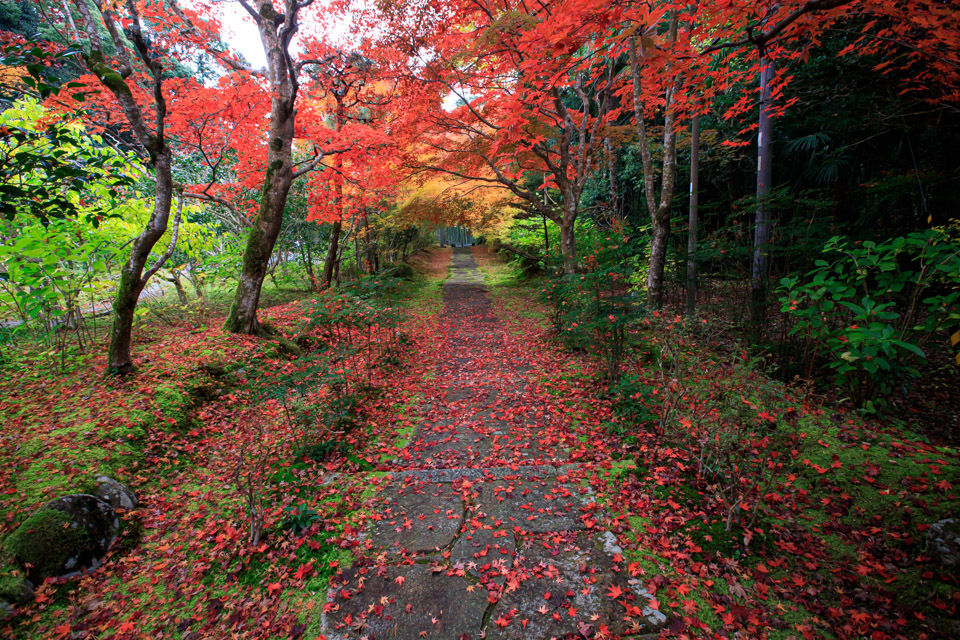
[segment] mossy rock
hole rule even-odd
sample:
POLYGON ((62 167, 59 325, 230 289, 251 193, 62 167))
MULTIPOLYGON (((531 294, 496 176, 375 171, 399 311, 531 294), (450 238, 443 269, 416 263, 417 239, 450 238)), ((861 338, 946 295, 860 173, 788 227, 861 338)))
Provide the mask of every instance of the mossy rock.
POLYGON ((89 492, 107 503, 115 510, 119 510, 130 511, 136 509, 139 505, 139 501, 135 493, 128 487, 110 477, 105 475, 101 475, 96 478, 96 487, 94 491, 89 492))
POLYGON ((303 351, 297 343, 278 334, 269 337, 269 339, 273 344, 270 350, 273 353, 268 353, 268 357, 274 357, 276 358, 287 357, 295 359, 303 355, 303 351))
POLYGON ((51 501, 31 516, 4 541, 4 547, 26 571, 28 578, 35 583, 51 576, 72 576, 82 571, 97 568, 119 532, 119 521, 111 506, 93 495, 73 494, 51 501))
POLYGON ((25 573, 13 563, 13 558, 4 559, 5 564, 0 570, 0 601, 4 601, 12 604, 24 604, 33 600, 34 596, 33 584, 27 579, 25 573))
POLYGON ((414 279, 416 275, 414 268, 409 263, 401 262, 391 268, 388 273, 390 277, 396 278, 409 281, 414 279))

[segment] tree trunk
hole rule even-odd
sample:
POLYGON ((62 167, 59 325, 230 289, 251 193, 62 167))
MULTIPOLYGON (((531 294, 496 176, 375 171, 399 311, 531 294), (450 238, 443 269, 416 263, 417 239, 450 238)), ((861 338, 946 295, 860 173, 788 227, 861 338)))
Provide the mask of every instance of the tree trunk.
MULTIPOLYGON (((322 287, 329 288, 333 282, 335 265, 337 269, 337 278, 339 282, 339 246, 342 227, 342 216, 344 209, 343 186, 342 176, 335 174, 335 192, 337 208, 340 218, 333 223, 331 231, 330 242, 325 260, 322 287)), ((345 120, 345 110, 342 97, 339 93, 334 93, 337 104, 334 122, 334 127, 336 131, 340 130, 345 120)), ((342 160, 339 154, 334 159, 334 170, 339 172, 342 167, 342 160)))
POLYGON ((118 288, 113 303, 113 318, 107 368, 108 372, 126 375, 133 371, 131 352, 132 330, 137 302, 146 282, 143 273, 151 252, 166 230, 172 205, 173 185, 170 148, 164 145, 155 155, 154 165, 156 180, 154 207, 147 225, 133 243, 130 256, 121 270, 118 288))
POLYGON ((372 274, 376 273, 378 269, 374 247, 372 233, 369 221, 369 216, 365 207, 362 213, 362 220, 364 227, 364 243, 368 268, 368 272, 372 274))
POLYGON ((576 273, 577 261, 574 225, 577 213, 577 209, 578 203, 571 197, 564 196, 564 208, 560 226, 561 236, 560 243, 563 265, 563 270, 565 274, 572 274, 576 273))
POLYGON ((169 280, 174 285, 178 300, 181 305, 186 306, 189 301, 185 290, 183 286, 179 272, 174 271, 169 280))
POLYGON ((133 371, 131 356, 132 325, 139 296, 148 280, 171 254, 176 240, 176 228, 173 242, 164 256, 152 267, 144 273, 151 251, 166 231, 172 204, 173 188, 171 151, 165 141, 167 106, 163 91, 164 67, 158 56, 154 57, 145 39, 135 3, 128 2, 129 16, 124 25, 126 40, 121 37, 112 9, 97 3, 99 18, 95 19, 87 2, 77 1, 75 5, 81 18, 81 30, 73 21, 68 4, 63 7, 77 42, 87 52, 83 57, 86 67, 115 98, 138 141, 149 156, 149 164, 154 171, 156 183, 153 209, 147 223, 133 243, 130 255, 121 269, 117 292, 113 304, 113 318, 107 368, 108 372, 126 374, 133 371), (134 72, 130 52, 135 53, 148 69, 152 78, 151 125, 146 119, 144 106, 137 99, 126 79, 134 72), (108 32, 116 50, 117 70, 107 64, 100 34, 103 27, 108 32), (85 33, 87 42, 79 38, 81 32, 85 33))
POLYGON ((330 236, 330 242, 325 259, 322 284, 323 288, 329 288, 333 281, 335 264, 336 266, 339 250, 339 241, 342 225, 341 221, 337 221, 333 223, 330 236))
POLYGON ((670 233, 669 217, 665 225, 660 218, 655 221, 651 242, 651 250, 647 286, 647 299, 653 308, 661 308, 663 299, 663 281, 665 269, 665 265, 670 233))
POLYGON ((302 244, 302 251, 301 253, 310 284, 311 291, 318 291, 320 288, 314 272, 313 256, 309 246, 309 242, 305 241, 301 234, 300 241, 302 244))
MULTIPOLYGON (((648 304, 655 308, 661 307, 663 300, 663 284, 666 256, 670 232, 670 212, 676 175, 676 151, 675 112, 673 105, 673 85, 668 86, 665 98, 665 108, 663 154, 659 204, 655 194, 656 189, 652 155, 648 142, 645 125, 642 94, 640 82, 641 72, 640 56, 637 50, 637 40, 634 36, 630 41, 629 57, 633 79, 633 99, 644 177, 644 194, 653 229, 651 244, 651 259, 648 273, 647 290, 648 304)), ((678 18, 675 11, 670 21, 668 38, 671 43, 676 42, 678 18)))
POLYGON ((620 215, 619 198, 617 180, 617 159, 612 147, 609 137, 605 137, 603 142, 607 163, 607 170, 609 185, 609 191, 611 211, 611 218, 614 223, 618 223, 620 219, 620 215))
POLYGON ((549 231, 548 233, 548 218, 544 215, 542 215, 543 228, 544 238, 544 254, 546 259, 549 260, 550 256, 549 231))
MULTIPOLYGON (((271 110, 266 171, 257 215, 249 232, 243 258, 241 272, 231 309, 224 326, 224 331, 254 335, 263 333, 257 315, 263 282, 268 271, 270 258, 281 229, 286 201, 294 176, 292 162, 292 144, 295 133, 295 101, 297 89, 288 66, 287 41, 281 36, 273 19, 267 17, 273 10, 272 4, 259 3, 261 16, 257 21, 262 43, 268 59, 267 75, 271 89, 271 110)), ((289 28, 295 30, 296 10, 289 6, 285 25, 280 31, 289 28)))
MULTIPOLYGON (((224 331, 254 335, 262 334, 262 330, 257 317, 257 313, 263 283, 268 271, 270 258, 281 228, 286 197, 293 179, 290 169, 291 146, 293 135, 293 118, 291 113, 286 122, 289 126, 289 137, 270 136, 272 141, 279 142, 280 151, 275 153, 273 144, 268 157, 268 167, 258 213, 248 237, 243 257, 241 272, 230 313, 224 325, 224 331), (286 159, 279 157, 285 153, 286 159)), ((271 126, 271 135, 277 127, 271 126)))
POLYGON ((695 312, 696 305, 697 265, 693 257, 697 250, 698 214, 699 186, 699 139, 700 135, 699 120, 699 115, 694 115, 691 124, 691 153, 689 214, 688 225, 687 270, 686 305, 686 314, 692 316, 695 312))
POLYGON ((758 139, 758 151, 755 230, 751 280, 751 322, 754 333, 759 337, 765 319, 767 282, 771 215, 769 199, 772 177, 773 123, 770 113, 771 105, 771 85, 775 72, 775 66, 772 60, 761 55, 760 90, 761 94, 758 139))
POLYGON ((191 281, 193 285, 197 298, 202 301, 204 298, 204 291, 203 286, 202 275, 196 274, 198 275, 192 275, 191 281))
POLYGON ((338 252, 334 261, 334 272, 333 276, 337 286, 339 289, 341 282, 341 267, 343 259, 344 252, 346 247, 346 243, 341 243, 340 249, 338 252))

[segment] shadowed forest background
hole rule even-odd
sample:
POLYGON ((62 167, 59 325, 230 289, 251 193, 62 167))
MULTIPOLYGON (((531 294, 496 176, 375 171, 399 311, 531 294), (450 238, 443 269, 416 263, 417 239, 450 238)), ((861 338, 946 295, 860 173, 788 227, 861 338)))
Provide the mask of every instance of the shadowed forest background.
MULTIPOLYGON (((416 552, 396 562, 369 552, 398 473, 455 470, 465 515, 484 503, 465 471, 536 465, 568 468, 564 481, 591 497, 578 508, 577 526, 616 541, 612 572, 628 577, 633 593, 611 582, 597 601, 617 604, 572 627, 579 637, 875 638, 946 638, 960 635, 958 484, 960 421, 960 11, 942 0, 812 0, 680 2, 389 0, 0 0, 0 613, 6 633, 25 638, 377 637, 371 612, 346 616, 352 572, 415 564, 416 552), (466 406, 505 422, 533 413, 544 441, 517 440, 443 464, 425 455, 466 406), (455 396, 459 389, 494 385, 502 364, 526 386, 508 401, 455 396), (264 52, 262 69, 243 56, 253 45, 264 52), (256 32, 256 43, 234 33, 240 21, 256 32)), ((469 578, 489 595, 476 637, 523 637, 527 619, 501 604, 526 593, 522 558, 499 574, 469 578)), ((532 534, 520 524, 503 533, 519 546, 532 534)), ((464 571, 444 552, 434 573, 464 571)))

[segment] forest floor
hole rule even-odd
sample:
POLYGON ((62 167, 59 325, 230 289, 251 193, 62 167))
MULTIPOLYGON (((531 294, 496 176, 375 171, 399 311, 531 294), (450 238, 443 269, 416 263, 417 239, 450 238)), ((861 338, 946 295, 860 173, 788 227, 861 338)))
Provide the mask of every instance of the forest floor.
MULTIPOLYGON (((0 513, 4 536, 47 499, 86 489, 94 475, 106 472, 136 489, 142 506, 122 516, 122 532, 103 566, 88 576, 39 584, 36 599, 5 624, 18 638, 450 638, 600 638, 661 633, 673 637, 802 638, 935 638, 960 636, 958 570, 928 540, 929 525, 958 514, 959 451, 882 420, 871 421, 791 389, 757 371, 748 357, 715 356, 675 319, 653 316, 641 327, 616 388, 604 384, 596 357, 562 346, 536 296, 536 282, 519 283, 510 268, 485 248, 427 250, 412 260, 421 276, 396 290, 374 278, 345 294, 315 294, 265 310, 263 316, 301 348, 220 333, 215 320, 199 326, 150 326, 139 336, 134 379, 104 378, 100 361, 90 357, 66 372, 7 366, 0 378, 0 513), (707 481, 659 418, 681 425, 702 422, 735 445, 722 453, 750 466, 739 484, 763 477, 761 501, 752 494, 729 532, 719 493, 724 475, 707 481), (260 544, 248 544, 248 508, 237 487, 251 478, 268 517, 260 544), (342 327, 363 317, 363 331, 342 327)), ((0 589, 17 571, 0 568, 0 589)))

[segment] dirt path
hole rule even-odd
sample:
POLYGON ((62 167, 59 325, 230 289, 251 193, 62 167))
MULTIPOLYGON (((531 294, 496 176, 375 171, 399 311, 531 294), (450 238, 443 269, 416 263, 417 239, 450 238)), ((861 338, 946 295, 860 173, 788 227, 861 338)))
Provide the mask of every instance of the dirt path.
POLYGON ((370 504, 374 522, 362 542, 363 558, 331 583, 323 629, 330 640, 366 638, 502 639, 599 638, 652 633, 666 621, 663 615, 649 606, 651 598, 640 582, 628 577, 614 535, 601 529, 589 488, 581 479, 591 470, 569 462, 563 441, 571 437, 562 417, 549 415, 534 394, 530 379, 533 343, 509 348, 469 247, 454 250, 450 278, 444 283, 444 332, 446 358, 436 364, 431 406, 412 443, 401 452, 390 477, 370 504))

